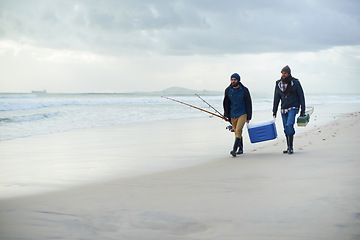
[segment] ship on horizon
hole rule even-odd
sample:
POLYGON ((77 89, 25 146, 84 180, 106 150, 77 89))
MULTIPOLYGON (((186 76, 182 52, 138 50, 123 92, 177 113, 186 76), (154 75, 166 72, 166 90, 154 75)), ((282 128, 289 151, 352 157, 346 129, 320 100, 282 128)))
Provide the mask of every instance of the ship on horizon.
POLYGON ((45 89, 41 91, 32 91, 33 94, 46 94, 47 92, 45 89))

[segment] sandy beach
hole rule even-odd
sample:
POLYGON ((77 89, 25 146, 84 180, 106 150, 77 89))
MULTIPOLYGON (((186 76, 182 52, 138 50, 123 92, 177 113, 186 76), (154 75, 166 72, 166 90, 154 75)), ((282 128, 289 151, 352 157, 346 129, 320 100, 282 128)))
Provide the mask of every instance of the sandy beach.
MULTIPOLYGON (((2 179, 11 182, 8 178, 13 174, 22 174, 12 165, 18 160, 18 168, 24 171, 31 166, 21 166, 21 157, 26 153, 28 158, 42 163, 60 158, 71 165, 53 167, 53 173, 42 173, 51 166, 44 166, 30 172, 33 176, 41 175, 40 181, 46 185, 39 193, 22 195, 16 193, 0 199, 0 239, 132 239, 137 240, 160 239, 190 239, 194 240, 247 239, 360 239, 360 134, 360 111, 339 116, 325 125, 308 127, 310 131, 302 131, 295 136, 295 155, 282 154, 285 144, 282 136, 282 129, 278 128, 279 138, 262 144, 245 143, 245 154, 234 158, 228 154, 233 139, 224 129, 224 123, 213 119, 178 120, 174 122, 149 124, 147 128, 123 129, 104 128, 100 130, 80 131, 20 139, 1 143, 2 156, 8 160, 1 160, 4 167, 2 179), (141 158, 149 163, 143 168, 152 167, 159 170, 149 173, 141 170, 121 175, 108 169, 118 169, 113 159, 120 159, 119 152, 121 157, 130 159, 141 158), (56 178, 66 178, 66 173, 77 184, 52 191, 46 189, 56 185, 56 178), (103 175, 103 181, 81 182, 81 178, 91 178, 95 168, 103 175), (70 161, 75 158, 88 160, 85 167, 70 161), (95 159, 100 153, 104 164, 99 164, 95 159), (147 145, 140 141, 140 146, 134 147, 140 139, 147 139, 147 145), (123 140, 114 139, 114 135, 120 134, 123 140), (173 170, 169 162, 178 162, 173 170), (77 180, 71 176, 72 172, 79 175, 77 180), (40 155, 48 159, 38 159, 40 155)), ((31 181, 30 177, 23 182, 31 181)))
POLYGON ((360 240, 360 0, 334 1, 236 1, 157 1, 135 0, 131 1, 47 0, 0 0, 0 240, 360 240), (300 126, 295 123, 295 136, 285 137, 293 134, 294 114, 300 126), (244 123, 241 134, 238 127, 244 123))

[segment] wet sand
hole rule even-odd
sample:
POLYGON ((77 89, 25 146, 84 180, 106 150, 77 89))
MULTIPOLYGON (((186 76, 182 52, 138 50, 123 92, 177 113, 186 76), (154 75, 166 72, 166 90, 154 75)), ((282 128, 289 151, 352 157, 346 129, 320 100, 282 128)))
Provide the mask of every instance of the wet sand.
MULTIPOLYGON (((246 151, 243 155, 233 158, 229 155, 222 156, 212 161, 151 174, 89 184, 52 192, 5 199, 0 200, 0 239, 173 239, 322 239, 360 239, 360 233, 360 147, 360 112, 344 115, 331 123, 297 135, 295 139, 295 151, 293 155, 281 154, 285 145, 284 140, 278 139, 246 151)), ((192 146, 185 143, 186 149, 192 146)))

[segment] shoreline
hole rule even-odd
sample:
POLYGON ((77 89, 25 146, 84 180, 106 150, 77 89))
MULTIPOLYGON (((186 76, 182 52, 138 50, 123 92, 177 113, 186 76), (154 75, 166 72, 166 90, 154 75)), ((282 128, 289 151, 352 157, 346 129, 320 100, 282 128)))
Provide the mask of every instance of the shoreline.
POLYGON ((320 127, 313 131, 300 134, 295 138, 295 147, 297 151, 292 155, 282 154, 284 142, 276 141, 235 158, 223 156, 216 160, 192 166, 139 176, 119 179, 48 193, 5 200, 0 200, 0 232, 5 238, 40 239, 56 238, 61 239, 173 239, 206 240, 225 239, 328 239, 356 239, 360 237, 360 175, 359 147, 360 141, 360 111, 343 115, 338 119, 320 127))
MULTIPOLYGON (((0 163, 2 167, 0 174, 0 185, 1 199, 18 197, 45 192, 51 192, 73 187, 135 176, 139 176, 192 166, 227 157, 231 157, 229 153, 233 143, 233 134, 224 129, 229 124, 219 119, 205 117, 190 119, 180 119, 168 121, 159 121, 137 124, 132 129, 127 125, 122 125, 115 127, 107 127, 75 130, 67 132, 23 138, 2 142, 0 146, 0 163)), ((352 109, 360 109, 356 103, 348 108, 338 109, 328 106, 316 109, 307 127, 296 127, 296 137, 312 131, 333 119, 342 118, 338 115, 334 116, 333 111, 340 113, 352 109)), ((243 127, 245 155, 272 144, 285 144, 281 123, 281 117, 277 117, 276 122, 278 138, 270 141, 250 144, 246 126, 243 127)), ((263 111, 255 113, 252 123, 269 118, 269 113, 263 111)), ((297 147, 295 139, 295 152, 297 147)))

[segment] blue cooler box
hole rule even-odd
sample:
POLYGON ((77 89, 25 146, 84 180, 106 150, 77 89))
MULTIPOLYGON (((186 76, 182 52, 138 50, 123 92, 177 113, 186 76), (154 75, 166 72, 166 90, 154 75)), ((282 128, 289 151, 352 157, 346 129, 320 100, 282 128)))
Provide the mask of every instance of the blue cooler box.
POLYGON ((247 125, 248 129, 248 133, 250 138, 251 143, 255 143, 270 140, 277 138, 277 132, 275 123, 275 119, 272 119, 272 120, 254 123, 251 123, 247 125))

